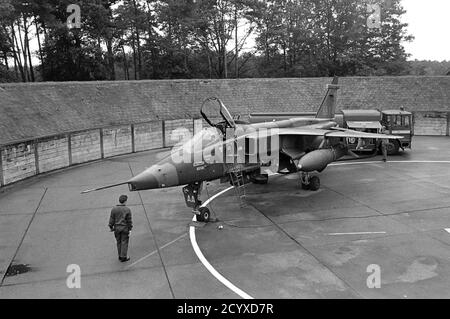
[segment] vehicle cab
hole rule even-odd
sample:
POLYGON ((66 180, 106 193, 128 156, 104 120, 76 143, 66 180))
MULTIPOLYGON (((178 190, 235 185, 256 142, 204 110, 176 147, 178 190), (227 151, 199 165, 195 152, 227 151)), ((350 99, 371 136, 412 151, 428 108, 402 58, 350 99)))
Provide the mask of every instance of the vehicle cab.
POLYGON ((398 146, 403 149, 407 148, 411 148, 412 138, 414 134, 413 127, 413 122, 412 113, 402 109, 398 110, 383 110, 381 123, 385 129, 384 133, 392 135, 404 136, 398 143, 400 144, 398 146))

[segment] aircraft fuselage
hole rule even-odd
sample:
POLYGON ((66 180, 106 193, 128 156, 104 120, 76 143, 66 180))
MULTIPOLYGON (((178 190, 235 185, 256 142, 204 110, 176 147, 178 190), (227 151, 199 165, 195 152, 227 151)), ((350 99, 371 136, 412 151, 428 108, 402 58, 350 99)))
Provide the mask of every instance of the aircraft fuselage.
MULTIPOLYGON (((129 185, 131 191, 171 187, 218 179, 228 175, 230 166, 240 164, 242 170, 255 170, 260 167, 260 163, 250 163, 247 161, 240 163, 225 160, 217 162, 211 161, 208 157, 217 146, 218 143, 222 145, 224 150, 234 139, 224 139, 222 135, 218 135, 216 142, 196 150, 195 143, 199 142, 195 136, 184 143, 181 147, 175 148, 171 151, 171 155, 152 166, 130 180, 129 185), (186 157, 186 152, 182 155, 180 150, 189 150, 186 157), (174 154, 179 150, 181 154, 174 154), (184 156, 183 160, 176 160, 184 156)), ((236 130, 240 129, 246 132, 257 131, 261 129, 287 128, 309 126, 325 129, 336 126, 336 123, 327 119, 303 118, 294 118, 285 120, 270 122, 250 124, 243 124, 237 125, 236 130)), ((314 149, 318 147, 323 138, 312 137, 308 137, 304 144, 309 144, 310 149, 314 149)))

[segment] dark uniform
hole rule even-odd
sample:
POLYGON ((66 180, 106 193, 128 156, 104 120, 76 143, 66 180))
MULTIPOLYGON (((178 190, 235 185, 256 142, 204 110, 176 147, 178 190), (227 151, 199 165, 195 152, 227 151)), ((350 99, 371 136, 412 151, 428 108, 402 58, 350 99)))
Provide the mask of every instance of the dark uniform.
POLYGON ((119 204, 112 209, 110 217, 109 224, 110 229, 114 232, 117 243, 117 247, 118 251, 119 259, 123 261, 127 259, 127 255, 129 239, 129 233, 133 227, 132 223, 132 219, 131 210, 123 204, 119 204))
POLYGON ((387 149, 389 142, 389 140, 387 139, 382 139, 381 142, 381 146, 383 158, 383 161, 386 162, 387 160, 387 149))
MULTIPOLYGON (((381 149, 383 157, 382 159, 385 163, 387 160, 387 150, 389 142, 389 141, 390 140, 382 138, 384 139, 381 139, 381 149)), ((387 134, 388 132, 385 126, 383 126, 381 132, 383 134, 387 134)))

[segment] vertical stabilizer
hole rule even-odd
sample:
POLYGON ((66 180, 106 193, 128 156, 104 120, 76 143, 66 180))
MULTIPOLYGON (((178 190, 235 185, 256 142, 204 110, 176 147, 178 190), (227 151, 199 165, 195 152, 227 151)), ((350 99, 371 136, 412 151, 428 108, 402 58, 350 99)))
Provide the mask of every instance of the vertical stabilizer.
POLYGON ((337 96, 337 92, 339 88, 338 83, 338 77, 334 77, 332 83, 328 85, 327 86, 327 91, 325 96, 320 106, 318 112, 317 110, 316 118, 331 119, 335 117, 336 102, 337 96))

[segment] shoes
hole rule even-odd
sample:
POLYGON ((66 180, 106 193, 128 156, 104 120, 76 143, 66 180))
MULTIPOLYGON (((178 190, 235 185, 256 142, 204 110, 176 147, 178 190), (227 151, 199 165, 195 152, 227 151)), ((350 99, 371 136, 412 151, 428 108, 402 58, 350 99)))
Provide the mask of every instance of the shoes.
POLYGON ((119 257, 119 260, 122 262, 126 262, 130 260, 130 257, 122 258, 119 257))

